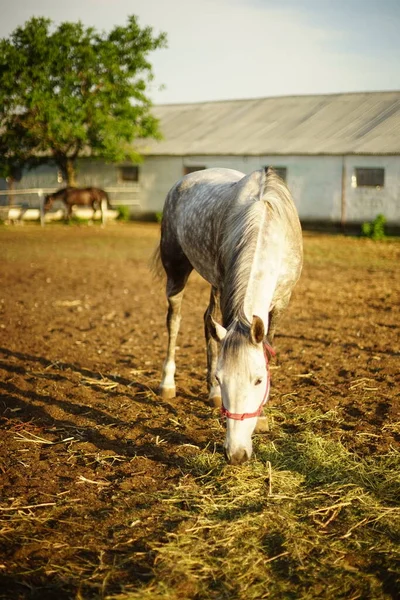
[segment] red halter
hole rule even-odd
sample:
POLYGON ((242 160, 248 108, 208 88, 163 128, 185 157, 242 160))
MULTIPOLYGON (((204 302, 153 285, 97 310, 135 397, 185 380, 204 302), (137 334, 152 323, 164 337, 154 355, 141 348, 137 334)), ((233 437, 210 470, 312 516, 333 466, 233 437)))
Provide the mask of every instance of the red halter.
POLYGON ((262 401, 260 405, 256 411, 252 413, 232 413, 228 410, 225 407, 222 402, 221 411, 221 415, 234 420, 239 420, 241 421, 245 419, 252 418, 260 416, 263 408, 268 398, 270 387, 269 356, 275 356, 276 354, 270 345, 266 343, 263 343, 263 346, 265 361, 267 376, 266 388, 264 396, 262 401))

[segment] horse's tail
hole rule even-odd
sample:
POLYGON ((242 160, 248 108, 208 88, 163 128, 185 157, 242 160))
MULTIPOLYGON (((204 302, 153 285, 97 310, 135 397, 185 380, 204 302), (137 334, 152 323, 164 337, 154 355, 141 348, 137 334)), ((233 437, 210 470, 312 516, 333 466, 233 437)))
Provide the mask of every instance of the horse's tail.
MULTIPOLYGON (((273 248, 271 248, 271 254, 279 255, 278 247, 280 244, 283 252, 293 279, 291 290, 300 275, 302 263, 303 251, 301 223, 299 218, 297 209, 290 191, 284 180, 272 168, 268 167, 264 169, 264 183, 262 197, 268 216, 265 223, 266 239, 266 245, 273 243, 273 248)), ((289 277, 288 272, 285 276, 289 277)))
POLYGON ((289 220, 293 222, 298 223, 297 211, 290 191, 284 180, 279 176, 273 168, 269 167, 265 167, 262 189, 262 199, 268 206, 272 212, 274 214, 285 220, 289 220))
POLYGON ((164 271, 161 259, 160 244, 158 244, 153 253, 150 259, 149 264, 150 270, 152 273, 154 277, 159 279, 163 277, 164 271))
POLYGON ((112 210, 112 207, 109 195, 107 192, 105 192, 107 204, 108 205, 108 209, 112 210))
POLYGON ((112 206, 110 200, 109 195, 105 190, 101 190, 101 200, 105 200, 107 204, 107 208, 108 210, 112 210, 112 206))

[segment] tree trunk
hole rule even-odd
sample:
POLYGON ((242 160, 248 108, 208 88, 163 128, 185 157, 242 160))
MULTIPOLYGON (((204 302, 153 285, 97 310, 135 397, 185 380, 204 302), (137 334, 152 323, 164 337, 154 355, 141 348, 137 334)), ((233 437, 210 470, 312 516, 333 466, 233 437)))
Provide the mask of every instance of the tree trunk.
POLYGON ((74 162, 74 160, 70 158, 66 158, 66 167, 65 172, 66 170, 67 186, 77 187, 76 186, 76 172, 74 162))

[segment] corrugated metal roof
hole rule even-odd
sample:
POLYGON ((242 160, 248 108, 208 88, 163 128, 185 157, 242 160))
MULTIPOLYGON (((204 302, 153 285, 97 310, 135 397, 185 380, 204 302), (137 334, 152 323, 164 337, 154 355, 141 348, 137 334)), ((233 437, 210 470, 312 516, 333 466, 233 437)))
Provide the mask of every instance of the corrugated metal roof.
POLYGON ((164 142, 147 142, 143 152, 148 155, 239 155, 376 154, 400 154, 400 91, 276 97, 258 99, 223 101, 154 106, 153 112, 160 121, 164 142))

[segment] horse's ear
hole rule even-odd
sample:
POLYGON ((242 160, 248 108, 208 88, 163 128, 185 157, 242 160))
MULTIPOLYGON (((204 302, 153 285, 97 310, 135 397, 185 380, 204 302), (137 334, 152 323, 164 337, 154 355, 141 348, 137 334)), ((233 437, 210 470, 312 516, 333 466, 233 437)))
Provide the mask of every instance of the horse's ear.
POLYGON ((251 325, 250 334, 250 338, 253 344, 259 344, 264 340, 265 334, 264 324, 261 318, 253 314, 253 320, 251 325))
POLYGON ((214 320, 210 314, 209 314, 206 319, 206 326, 208 330, 208 331, 215 341, 220 342, 225 338, 227 331, 223 326, 219 324, 215 321, 214 320))

